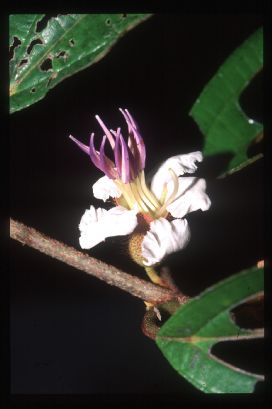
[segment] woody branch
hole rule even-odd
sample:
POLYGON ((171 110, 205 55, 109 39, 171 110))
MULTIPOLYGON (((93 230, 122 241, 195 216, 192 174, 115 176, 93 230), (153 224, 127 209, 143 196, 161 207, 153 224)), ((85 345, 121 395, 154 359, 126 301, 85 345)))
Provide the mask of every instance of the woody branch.
POLYGON ((16 240, 45 254, 52 257, 102 280, 109 284, 117 287, 127 292, 136 297, 153 304, 159 304, 174 300, 183 303, 187 301, 187 297, 182 294, 175 288, 165 288, 134 276, 124 272, 111 265, 105 263, 89 256, 85 253, 80 252, 72 247, 68 246, 61 242, 51 238, 24 224, 12 219, 10 221, 10 235, 12 239, 16 240))

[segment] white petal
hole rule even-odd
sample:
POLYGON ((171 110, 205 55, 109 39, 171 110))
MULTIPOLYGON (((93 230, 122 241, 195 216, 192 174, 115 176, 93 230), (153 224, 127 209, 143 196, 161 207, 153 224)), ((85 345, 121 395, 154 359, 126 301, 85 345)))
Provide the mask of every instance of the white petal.
POLYGON ((130 234, 134 230, 138 223, 137 216, 137 210, 128 210, 122 206, 118 206, 110 209, 107 213, 105 220, 105 227, 106 237, 124 235, 130 234))
POLYGON ((142 255, 146 260, 144 263, 145 265, 150 266, 155 264, 159 262, 167 255, 182 249, 186 246, 190 238, 190 231, 188 225, 187 219, 178 220, 174 220, 170 222, 166 218, 161 218, 157 219, 150 223, 150 229, 144 237, 142 244, 142 255))
POLYGON ((136 211, 132 210, 128 210, 120 206, 112 208, 108 211, 101 208, 95 209, 95 206, 90 206, 90 209, 85 211, 84 215, 82 217, 79 227, 81 234, 79 239, 80 245, 83 249, 89 249, 103 241, 108 237, 115 236, 130 234, 135 228, 137 224, 137 220, 136 211))
POLYGON ((155 174, 152 180, 151 185, 151 191, 155 194, 157 198, 160 198, 164 185, 169 183, 172 179, 169 169, 173 170, 177 176, 182 175, 186 173, 194 173, 197 168, 196 162, 201 162, 203 158, 201 151, 197 151, 188 154, 182 155, 173 156, 168 159, 160 166, 158 170, 155 174))
POLYGON ((93 186, 93 194, 97 199, 101 199, 105 202, 109 197, 113 197, 113 198, 121 196, 121 192, 116 185, 113 180, 106 176, 104 176, 97 180, 97 181, 93 186))
POLYGON ((81 233, 79 240, 81 248, 88 249, 93 247, 99 243, 105 240, 105 236, 103 231, 100 226, 100 223, 107 213, 107 210, 101 208, 95 209, 95 206, 90 206, 90 209, 86 210, 82 217, 79 225, 79 229, 81 233))
MULTIPOLYGON (((193 177, 178 177, 179 186, 176 198, 172 203, 167 206, 167 210, 170 212, 173 217, 182 218, 187 214, 194 211, 201 209, 203 211, 208 210, 211 204, 211 202, 208 196, 205 191, 206 189, 206 183, 204 179, 193 177)), ((173 181, 168 184, 168 197, 173 190, 173 181)))

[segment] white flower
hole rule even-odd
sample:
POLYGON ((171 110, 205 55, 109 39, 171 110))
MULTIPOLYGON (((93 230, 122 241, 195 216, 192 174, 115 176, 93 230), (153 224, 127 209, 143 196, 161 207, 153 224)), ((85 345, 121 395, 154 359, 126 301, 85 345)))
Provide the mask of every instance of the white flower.
MULTIPOLYGON (((103 241, 108 237, 131 234, 141 236, 140 249, 142 265, 149 266, 157 264, 167 255, 182 249, 186 246, 190 238, 190 232, 187 220, 183 218, 189 213, 200 209, 204 211, 210 208, 211 202, 206 193, 206 180, 190 176, 182 176, 186 174, 192 174, 197 170, 197 162, 203 161, 202 153, 198 151, 183 155, 174 156, 166 160, 159 168, 152 179, 150 187, 146 186, 144 171, 146 154, 144 144, 136 125, 128 111, 121 111, 128 125, 129 137, 126 144, 119 127, 116 131, 109 131, 99 117, 97 118, 105 134, 99 151, 94 150, 94 134, 91 135, 90 148, 71 137, 85 153, 89 153, 94 164, 106 174, 93 185, 93 193, 95 197, 104 201, 111 197, 117 205, 108 210, 100 208, 96 209, 92 206, 83 215, 79 226, 80 232, 80 244, 82 248, 87 249, 91 248, 103 241), (107 138, 113 150, 115 163, 105 156, 104 147, 107 138)), ((140 259, 138 255, 133 259, 140 259)))

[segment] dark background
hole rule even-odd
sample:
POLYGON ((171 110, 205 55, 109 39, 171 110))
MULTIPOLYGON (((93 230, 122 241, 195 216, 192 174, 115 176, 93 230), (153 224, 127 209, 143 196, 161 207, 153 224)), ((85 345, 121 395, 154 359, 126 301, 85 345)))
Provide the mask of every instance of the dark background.
MULTIPOLYGON (((139 124, 147 148, 147 173, 169 156, 201 149, 203 145, 202 135, 188 113, 204 86, 233 50, 263 24, 261 15, 184 14, 180 15, 155 15, 126 35, 103 60, 59 84, 41 101, 11 116, 11 216, 21 222, 78 249, 78 224, 83 213, 91 204, 104 206, 92 197, 92 184, 102 175, 89 160, 68 138, 69 133, 86 143, 91 132, 95 130, 98 140, 101 133, 93 115, 99 114, 110 127, 125 126, 117 107, 128 108, 139 124)), ((119 290, 12 240, 10 261, 11 279, 10 329, 11 339, 11 392, 16 394, 168 393, 173 394, 200 393, 173 370, 154 343, 143 335, 140 328, 145 308, 143 302, 119 290)), ((215 159, 200 164, 198 174, 206 178, 212 206, 208 212, 196 212, 188 216, 193 238, 186 249, 167 258, 163 263, 170 267, 181 289, 190 296, 194 296, 211 284, 254 264, 263 257, 263 170, 261 161, 224 180, 215 180, 222 162, 215 159)), ((245 369, 262 373, 264 365, 260 340, 245 343, 225 346, 216 349, 216 354, 245 369)), ((110 239, 90 250, 89 254, 144 279, 145 273, 129 259, 126 248, 127 240, 122 237, 110 239)), ((251 118, 262 121, 262 78, 259 74, 241 98, 241 104, 251 118)), ((252 147, 249 154, 257 153, 257 147, 252 147)))

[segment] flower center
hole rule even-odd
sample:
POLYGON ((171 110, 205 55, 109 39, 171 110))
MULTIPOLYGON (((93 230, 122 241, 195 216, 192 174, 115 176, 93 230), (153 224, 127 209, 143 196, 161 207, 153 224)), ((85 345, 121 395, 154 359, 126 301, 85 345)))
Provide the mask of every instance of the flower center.
POLYGON ((167 199, 167 185, 165 184, 160 198, 158 199, 154 194, 147 186, 146 184, 144 171, 141 171, 137 177, 128 183, 124 183, 119 179, 115 179, 114 181, 122 193, 121 200, 116 199, 117 203, 121 204, 122 199, 124 199, 128 208, 132 210, 136 208, 142 214, 144 219, 148 224, 156 218, 167 217, 168 212, 167 207, 176 197, 178 190, 178 177, 172 169, 169 169, 174 186, 173 191, 167 199))
POLYGON ((120 179, 115 179, 114 181, 119 189, 120 189, 129 209, 135 209, 135 208, 144 214, 149 214, 154 219, 157 211, 161 208, 161 204, 154 194, 150 191, 146 185, 144 171, 141 171, 138 176, 131 181, 127 183, 123 183, 120 179))

